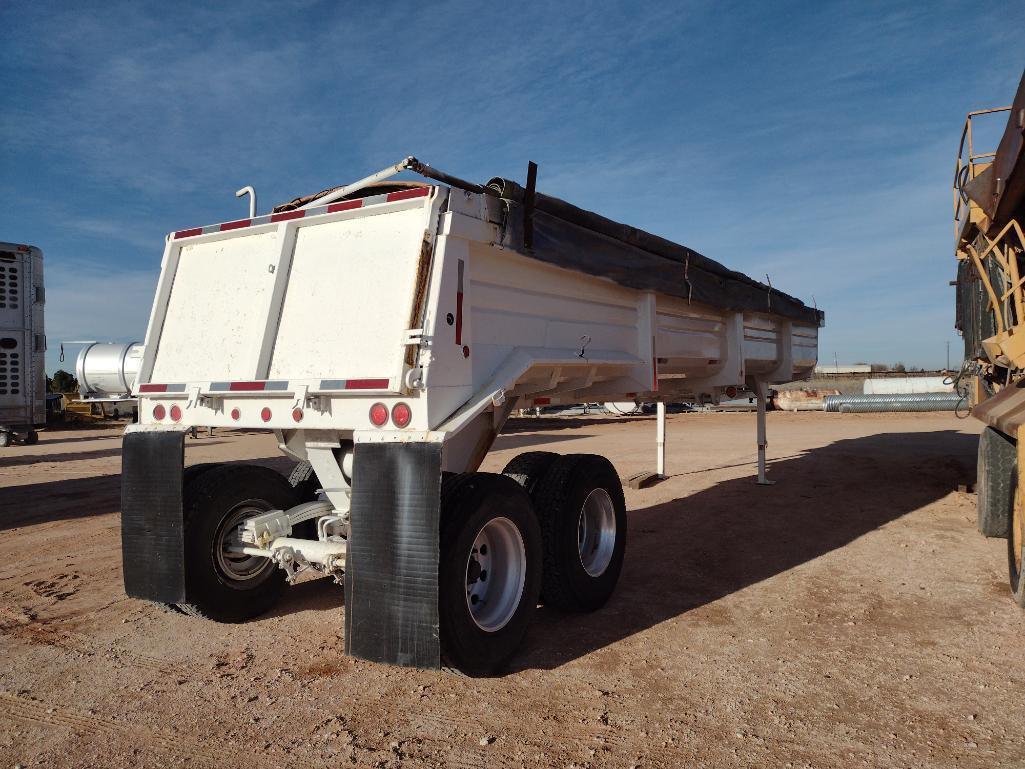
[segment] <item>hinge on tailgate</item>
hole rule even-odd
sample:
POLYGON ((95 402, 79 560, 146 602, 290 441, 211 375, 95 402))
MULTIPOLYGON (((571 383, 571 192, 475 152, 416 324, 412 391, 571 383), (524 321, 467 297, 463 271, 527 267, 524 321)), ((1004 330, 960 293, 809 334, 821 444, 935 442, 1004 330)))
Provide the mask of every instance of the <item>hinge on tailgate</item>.
POLYGON ((403 346, 420 346, 425 343, 429 343, 430 338, 423 335, 424 328, 415 328, 413 329, 406 329, 403 333, 403 346))

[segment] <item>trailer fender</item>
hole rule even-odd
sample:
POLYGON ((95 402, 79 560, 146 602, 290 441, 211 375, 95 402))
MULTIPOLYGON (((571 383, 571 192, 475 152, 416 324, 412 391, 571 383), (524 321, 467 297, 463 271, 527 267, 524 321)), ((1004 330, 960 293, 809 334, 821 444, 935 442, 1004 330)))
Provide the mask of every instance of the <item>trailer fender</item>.
POLYGON ((121 519, 124 586, 128 596, 168 604, 186 601, 184 549, 183 484, 184 458, 184 431, 135 431, 129 430, 124 437, 122 455, 122 512, 121 519))
POLYGON ((441 667, 438 595, 439 534, 442 443, 412 442, 408 443, 357 443, 354 450, 350 526, 345 575, 345 652, 360 659, 406 666, 436 669, 441 667))

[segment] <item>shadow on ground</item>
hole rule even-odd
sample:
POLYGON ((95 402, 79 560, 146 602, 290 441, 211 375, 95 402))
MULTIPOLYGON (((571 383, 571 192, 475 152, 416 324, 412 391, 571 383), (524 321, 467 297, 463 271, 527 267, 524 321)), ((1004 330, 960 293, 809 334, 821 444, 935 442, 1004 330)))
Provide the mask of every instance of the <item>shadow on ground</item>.
MULTIPOLYGON (((724 481, 680 499, 630 511, 627 557, 617 590, 605 608, 588 615, 569 615, 541 607, 522 650, 512 660, 512 670, 559 666, 842 547, 869 532, 949 494, 958 482, 973 481, 977 437, 950 430, 941 432, 889 433, 840 441, 771 463, 772 487, 757 487, 752 476, 724 481)), ((120 476, 74 479, 0 489, 0 529, 116 512, 120 507, 120 476)), ((326 580, 317 580, 290 588, 271 617, 307 610, 336 611, 342 604, 342 588, 326 580)), ((291 466, 290 459, 281 457, 258 461, 286 473, 291 466)))
MULTIPOLYGON (((58 478, 50 481, 0 488, 0 531, 63 520, 70 520, 119 512, 121 508, 121 474, 113 474, 74 479, 58 478)), ((295 465, 294 461, 281 455, 268 458, 237 460, 230 464, 258 464, 267 466, 287 475, 295 465)), ((116 454, 121 453, 119 448, 110 450, 116 454)), ((74 455, 65 455, 74 458, 82 458, 74 455)))
POLYGON ((617 590, 606 607, 590 615, 568 615, 542 606, 512 669, 554 668, 837 549, 887 523, 944 497, 960 482, 973 480, 977 437, 953 431, 878 435, 841 441, 771 464, 770 477, 779 482, 773 487, 757 487, 752 476, 725 481, 681 499, 629 512, 629 536, 625 565, 617 590))

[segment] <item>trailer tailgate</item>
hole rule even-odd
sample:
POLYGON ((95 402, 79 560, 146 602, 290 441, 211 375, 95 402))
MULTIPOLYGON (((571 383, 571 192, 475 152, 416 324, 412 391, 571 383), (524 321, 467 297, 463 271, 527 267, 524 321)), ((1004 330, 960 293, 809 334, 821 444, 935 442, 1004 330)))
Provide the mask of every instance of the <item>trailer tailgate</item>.
POLYGON ((414 322, 430 260, 428 215, 432 197, 423 197, 339 212, 316 209, 303 216, 225 231, 205 232, 169 244, 147 339, 146 356, 139 385, 156 382, 208 383, 253 380, 387 380, 392 390, 398 387, 404 367, 406 329, 414 322))

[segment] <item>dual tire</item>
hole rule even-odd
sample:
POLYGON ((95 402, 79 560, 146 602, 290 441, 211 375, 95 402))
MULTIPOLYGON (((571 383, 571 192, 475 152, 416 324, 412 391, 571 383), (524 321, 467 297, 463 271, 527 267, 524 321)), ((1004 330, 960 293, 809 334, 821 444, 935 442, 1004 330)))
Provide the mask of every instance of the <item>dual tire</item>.
POLYGON ((183 613, 220 622, 234 623, 243 622, 265 613, 278 601, 286 585, 284 572, 268 559, 231 552, 230 547, 236 543, 235 531, 244 518, 275 509, 287 509, 296 504, 295 491, 286 479, 274 470, 256 465, 199 464, 186 468, 183 475, 184 553, 187 602, 177 604, 174 608, 183 613))
MULTIPOLYGON (((516 457, 503 474, 469 473, 447 476, 442 485, 439 576, 439 616, 443 664, 471 675, 488 675, 502 667, 521 643, 539 600, 567 611, 593 611, 607 602, 619 577, 625 548, 626 520, 622 489, 612 465, 602 457, 534 452, 516 457)), ((301 501, 317 479, 301 465, 289 480, 270 469, 258 466, 203 464, 185 468, 183 492, 187 601, 173 607, 184 613, 221 622, 242 622, 264 613, 276 603, 285 587, 285 574, 267 559, 231 553, 235 530, 242 519, 270 509, 286 509, 301 501)))
POLYGON ((1016 603, 1025 609, 1025 518, 1025 491, 1018 486, 1017 444, 1008 436, 987 426, 980 436, 978 456, 977 477, 978 526, 981 533, 989 537, 1004 537, 1007 541, 1009 588, 1016 603))
POLYGON ((604 458, 592 455, 561 456, 547 452, 529 452, 516 457, 501 474, 469 473, 448 477, 442 486, 439 588, 439 610, 443 664, 469 675, 490 675, 503 667, 523 639, 539 601, 569 612, 593 611, 606 603, 618 581, 625 551, 626 517, 622 488, 613 466, 604 458))
POLYGON ((502 472, 518 481, 530 495, 541 526, 544 554, 542 603, 569 612, 584 612, 598 610, 608 601, 618 581, 625 553, 627 525, 625 502, 621 483, 612 464, 603 456, 583 454, 563 456, 548 452, 529 452, 515 458, 502 472))

